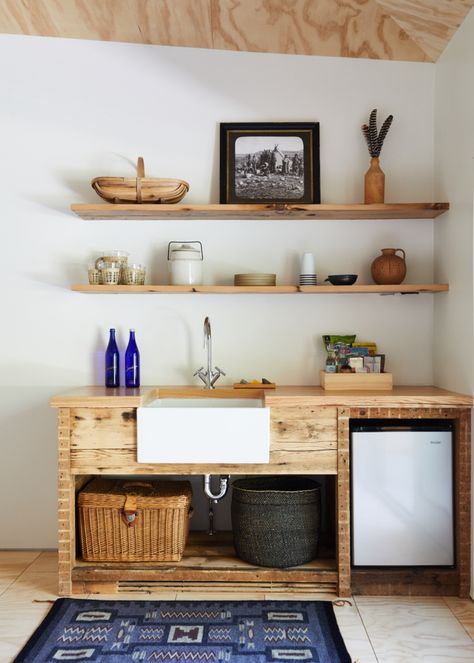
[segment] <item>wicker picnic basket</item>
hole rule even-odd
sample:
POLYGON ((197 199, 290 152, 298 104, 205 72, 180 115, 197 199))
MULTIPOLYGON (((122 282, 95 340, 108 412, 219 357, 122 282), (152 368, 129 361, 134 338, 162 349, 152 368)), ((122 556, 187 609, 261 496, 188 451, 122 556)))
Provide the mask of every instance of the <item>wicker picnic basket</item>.
POLYGON ((190 481, 141 481, 95 478, 78 494, 78 517, 82 554, 84 561, 121 561, 125 562, 146 561, 179 561, 183 554, 189 530, 189 522, 192 515, 192 491, 190 481))
POLYGON ((100 197, 112 203, 155 203, 170 204, 179 202, 189 190, 189 184, 183 180, 167 178, 145 178, 144 161, 140 156, 137 161, 137 177, 111 177, 103 176, 94 178, 90 183, 100 197))

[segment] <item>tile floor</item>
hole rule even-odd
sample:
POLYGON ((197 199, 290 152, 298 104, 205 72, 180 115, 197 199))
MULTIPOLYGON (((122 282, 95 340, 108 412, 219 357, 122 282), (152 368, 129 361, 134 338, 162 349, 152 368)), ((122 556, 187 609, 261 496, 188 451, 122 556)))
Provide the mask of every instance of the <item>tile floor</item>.
MULTIPOLYGON (((474 601, 454 598, 353 597, 351 605, 335 606, 336 616, 347 647, 354 661, 362 663, 474 663, 474 601)), ((51 607, 50 601, 56 598, 56 572, 57 556, 55 552, 21 551, 0 551, 0 663, 10 663, 51 607)), ((157 595, 147 594, 145 598, 168 599, 181 598, 186 599, 211 598, 210 595, 199 595, 180 592, 157 595)), ((211 595, 215 599, 243 599, 242 593, 236 596, 227 593, 223 595, 211 595)), ((288 598, 284 595, 268 595, 256 594, 245 598, 288 598)), ((300 594, 290 598, 312 599, 309 595, 300 594)), ((136 599, 139 595, 135 593, 130 597, 136 599)))

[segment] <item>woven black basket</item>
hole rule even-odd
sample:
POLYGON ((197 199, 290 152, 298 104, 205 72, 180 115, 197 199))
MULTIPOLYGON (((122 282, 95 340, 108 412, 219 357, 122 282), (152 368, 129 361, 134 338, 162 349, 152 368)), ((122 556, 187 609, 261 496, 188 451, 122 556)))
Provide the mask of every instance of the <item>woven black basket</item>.
POLYGON ((283 476, 242 479, 233 482, 232 502, 231 509, 234 545, 237 555, 242 559, 255 565, 283 568, 302 564, 316 558, 320 525, 320 485, 313 480, 300 477, 283 476))

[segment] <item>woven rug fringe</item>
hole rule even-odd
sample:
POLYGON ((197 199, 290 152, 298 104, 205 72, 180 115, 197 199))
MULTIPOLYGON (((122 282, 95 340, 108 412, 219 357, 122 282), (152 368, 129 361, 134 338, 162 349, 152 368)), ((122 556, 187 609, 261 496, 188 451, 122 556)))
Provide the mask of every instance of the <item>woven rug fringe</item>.
MULTIPOLYGON (((351 601, 344 599, 339 599, 332 601, 332 604, 339 607, 342 606, 347 605, 352 606, 352 605, 351 601)), ((358 661, 354 662, 357 663, 357 662, 358 661)))

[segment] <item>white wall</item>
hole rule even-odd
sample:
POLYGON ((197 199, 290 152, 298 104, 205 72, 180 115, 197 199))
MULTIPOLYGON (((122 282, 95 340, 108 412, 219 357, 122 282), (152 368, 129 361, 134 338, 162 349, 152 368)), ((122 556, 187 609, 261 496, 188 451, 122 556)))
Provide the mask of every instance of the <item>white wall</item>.
POLYGON ((474 384, 473 343, 473 229, 474 148, 474 11, 473 9, 460 27, 436 65, 435 106, 435 198, 450 201, 450 211, 439 219, 434 225, 435 251, 435 279, 449 281, 451 290, 448 296, 436 298, 434 309, 434 370, 436 383, 447 388, 472 393, 474 384))
POLYGON ((436 298, 434 309, 434 372, 436 384, 443 387, 473 394, 474 383, 473 320, 473 233, 474 147, 474 9, 469 14, 436 65, 435 102, 435 160, 436 198, 450 200, 451 208, 448 214, 442 216, 435 225, 435 277, 441 280, 448 279, 452 288, 448 296, 436 298))
POLYGON ((133 161, 142 154, 149 175, 181 177, 192 184, 187 202, 218 202, 218 122, 223 121, 287 121, 318 120, 321 124, 321 202, 362 202, 363 176, 370 160, 359 128, 375 106, 382 121, 390 111, 396 116, 382 153, 387 203, 433 200, 433 94, 434 66, 426 64, 225 52, 1 35, 0 40, 0 176, 2 184, 2 313, 0 356, 2 451, 0 490, 14 510, 0 509, 0 547, 46 547, 55 545, 55 413, 49 409, 48 396, 74 386, 102 382, 102 358, 109 326, 117 327, 122 348, 129 328, 134 326, 142 355, 142 384, 193 384, 192 372, 203 362, 202 325, 205 314, 212 320, 215 362, 227 372, 227 384, 239 379, 265 376, 283 384, 318 384, 318 370, 324 363, 321 333, 351 333, 378 342, 397 384, 432 384, 433 296, 161 296, 89 296, 69 291, 70 283, 85 281, 87 261, 104 248, 129 249, 134 260, 147 263, 152 283, 166 279, 166 247, 168 240, 201 240, 204 244, 206 281, 231 282, 234 272, 256 269, 277 273, 280 283, 295 283, 302 251, 314 251, 321 281, 329 273, 358 272, 361 282, 369 280, 370 263, 383 246, 401 246, 407 251, 408 282, 432 281, 433 221, 301 222, 85 222, 69 213, 70 202, 98 201, 88 182, 94 175, 133 173, 133 161))

